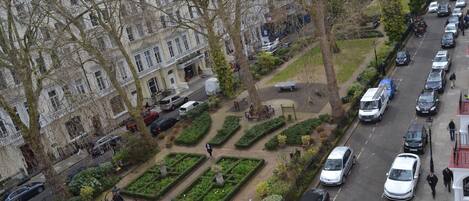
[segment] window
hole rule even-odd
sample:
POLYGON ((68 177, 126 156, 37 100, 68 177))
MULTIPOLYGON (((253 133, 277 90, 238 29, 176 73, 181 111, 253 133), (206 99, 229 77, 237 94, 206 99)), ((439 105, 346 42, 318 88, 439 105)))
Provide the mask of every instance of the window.
POLYGON ((463 181, 463 192, 464 196, 469 196, 469 177, 466 177, 463 181))
POLYGON ((119 61, 118 64, 119 71, 122 79, 125 80, 128 78, 127 72, 125 66, 124 61, 119 61))
POLYGON ((140 37, 143 37, 144 35, 144 30, 142 24, 136 24, 136 28, 138 33, 140 37))
POLYGON ((8 136, 8 129, 7 131, 6 126, 3 120, 0 120, 0 138, 3 138, 8 136))
POLYGON ((93 13, 90 13, 89 15, 92 26, 97 26, 98 24, 98 20, 97 16, 93 13))
POLYGON ((115 116, 125 111, 125 109, 124 105, 120 96, 116 96, 110 99, 110 103, 111 109, 114 115, 115 116))
POLYGON ((157 83, 157 82, 156 78, 151 78, 148 82, 148 84, 149 90, 151 94, 156 94, 159 90, 157 83))
POLYGON ((178 53, 178 54, 182 54, 183 50, 182 52, 181 42, 180 44, 180 39, 178 38, 176 38, 175 41, 177 47, 178 53))
POLYGON ((85 92, 85 88, 83 82, 83 80, 81 79, 77 79, 79 80, 75 80, 75 88, 78 94, 85 94, 86 90, 85 92))
POLYGON ((100 50, 104 50, 106 49, 106 45, 105 41, 103 37, 98 37, 97 39, 98 43, 98 47, 100 50))
POLYGON ((190 49, 189 43, 187 39, 187 36, 185 35, 183 35, 182 38, 185 49, 188 50, 190 49))
POLYGON ((37 67, 40 73, 42 74, 46 73, 47 69, 46 69, 44 60, 42 56, 41 56, 37 58, 36 57, 35 62, 37 67))
POLYGON ((154 47, 153 49, 156 60, 157 63, 161 63, 162 61, 159 49, 159 47, 154 47))
POLYGON ((53 67, 54 68, 58 68, 62 65, 59 64, 61 64, 61 60, 58 55, 57 52, 57 50, 53 49, 52 48, 50 55, 53 67))
POLYGON ((170 78, 170 83, 172 84, 176 83, 175 82, 174 78, 170 78))
POLYGON ((95 71, 95 77, 97 82, 98 88, 99 90, 103 90, 107 88, 106 87, 105 80, 104 79, 101 71, 97 71, 96 73, 95 71))
POLYGON ((0 72, 0 89, 6 89, 7 87, 7 83, 5 79, 4 74, 1 70, 0 72))
POLYGON ((15 84, 17 85, 20 84, 20 80, 16 72, 17 71, 11 70, 10 70, 15 84))
POLYGON ((199 34, 198 32, 194 32, 196 43, 198 45, 200 45, 200 41, 199 34))
POLYGON ((27 102, 25 101, 23 104, 24 107, 26 112, 29 114, 29 106, 27 102))
POLYGON ((163 14, 161 17, 160 15, 160 19, 162 26, 162 28, 166 28, 166 24, 165 17, 163 14))
POLYGON ((142 63, 140 54, 138 54, 134 56, 136 64, 138 71, 139 72, 143 71, 143 65, 142 63))
POLYGON ((152 67, 153 65, 153 61, 151 55, 150 50, 148 50, 144 52, 145 59, 148 66, 148 67, 152 67))
POLYGON ((176 17, 178 22, 181 21, 181 17, 180 12, 178 9, 175 13, 176 17))
POLYGON ((59 98, 57 93, 56 90, 52 90, 48 92, 48 95, 52 106, 54 110, 55 111, 59 110, 61 105, 60 104, 59 98))
POLYGON ((66 128, 69 134, 71 139, 74 139, 78 137, 84 133, 84 129, 79 116, 75 116, 65 123, 66 128))
POLYGON ((46 27, 42 27, 41 30, 42 36, 45 41, 51 40, 50 39, 51 37, 50 36, 49 29, 46 27))
POLYGON ((72 6, 73 5, 78 5, 78 0, 70 0, 72 6))
POLYGON ((26 13, 25 7, 24 3, 17 3, 15 6, 17 12, 20 17, 25 17, 26 13))
POLYGON ((194 18, 193 9, 193 7, 189 5, 188 6, 188 11, 191 19, 194 18))
POLYGON ((147 20, 149 21, 144 22, 146 23, 147 31, 149 34, 153 33, 154 32, 153 29, 151 21, 147 20))
POLYGON ((167 43, 168 47, 168 52, 169 50, 170 57, 174 57, 174 55, 175 57, 174 52, 172 44, 172 41, 168 41, 167 43))
POLYGON ((126 31, 129 41, 133 41, 134 40, 133 31, 132 33, 132 28, 131 27, 127 27, 126 30, 126 31))

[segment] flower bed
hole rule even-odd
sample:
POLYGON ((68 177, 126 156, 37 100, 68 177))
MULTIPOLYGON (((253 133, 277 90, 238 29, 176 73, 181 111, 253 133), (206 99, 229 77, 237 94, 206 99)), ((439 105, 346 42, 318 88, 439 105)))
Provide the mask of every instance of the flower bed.
POLYGON ((197 117, 192 121, 190 126, 182 131, 182 133, 176 138, 175 143, 179 145, 194 145, 198 143, 208 132, 210 128, 211 124, 211 118, 208 112, 204 112, 204 113, 197 117))
POLYGON ((238 148, 247 148, 251 146, 258 140, 264 136, 271 133, 285 125, 285 120, 282 116, 256 125, 249 129, 245 131, 245 135, 241 137, 237 143, 234 145, 238 148))
POLYGON ((200 155, 183 153, 173 153, 166 156, 163 160, 167 167, 167 175, 164 177, 161 176, 159 164, 154 166, 149 169, 138 178, 125 187, 122 193, 127 196, 146 199, 155 200, 159 198, 167 192, 176 184, 192 171, 205 160, 206 157, 204 155, 200 155))
POLYGON ((225 180, 224 186, 217 186, 214 180, 216 174, 210 169, 208 170, 191 184, 188 188, 183 191, 174 201, 227 201, 231 199, 243 184, 247 182, 254 173, 263 166, 264 160, 260 159, 241 158, 223 157, 217 161, 216 164, 222 167, 223 176, 225 180))
POLYGON ((233 134, 237 132, 240 127, 239 120, 240 122, 240 117, 238 116, 227 116, 224 121, 222 129, 221 129, 217 131, 217 135, 208 142, 213 146, 220 146, 228 140, 233 134))
MULTIPOLYGON (((294 125, 289 127, 283 131, 282 130, 281 134, 286 136, 286 144, 289 145, 293 146, 297 145, 301 145, 302 143, 301 137, 304 135, 309 135, 315 128, 319 126, 322 122, 330 120, 329 116, 320 116, 322 117, 309 119, 298 123, 294 125)), ((273 136, 265 145, 266 150, 273 150, 277 149, 278 145, 278 140, 277 136, 273 136)))

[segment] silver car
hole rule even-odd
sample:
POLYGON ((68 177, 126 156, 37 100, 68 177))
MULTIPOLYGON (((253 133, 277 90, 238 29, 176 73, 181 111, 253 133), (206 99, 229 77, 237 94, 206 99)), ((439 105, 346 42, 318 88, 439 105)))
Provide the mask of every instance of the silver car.
POLYGON ((188 101, 188 98, 186 97, 182 97, 178 95, 174 95, 166 97, 159 101, 160 108, 165 111, 174 110, 188 101))
POLYGON ((356 161, 356 157, 353 151, 350 147, 340 146, 333 149, 333 150, 328 157, 321 172, 320 181, 322 185, 333 186, 340 185, 345 183, 345 178, 350 172, 352 167, 356 161))

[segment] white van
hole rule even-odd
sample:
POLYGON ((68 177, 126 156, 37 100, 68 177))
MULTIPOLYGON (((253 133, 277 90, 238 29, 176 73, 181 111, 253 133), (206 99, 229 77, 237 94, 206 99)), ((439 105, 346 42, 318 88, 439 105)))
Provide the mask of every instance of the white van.
POLYGON ((188 101, 188 102, 182 105, 179 109, 179 115, 181 116, 185 116, 187 113, 201 103, 197 101, 188 101))
POLYGON ((208 96, 215 95, 221 91, 219 84, 219 80, 216 78, 213 77, 208 79, 205 82, 205 89, 206 93, 208 96))
POLYGON ((385 110, 388 104, 389 98, 386 92, 386 88, 383 86, 381 86, 377 88, 369 88, 363 96, 360 101, 359 116, 359 118, 362 122, 381 121, 382 117, 383 117, 385 110))

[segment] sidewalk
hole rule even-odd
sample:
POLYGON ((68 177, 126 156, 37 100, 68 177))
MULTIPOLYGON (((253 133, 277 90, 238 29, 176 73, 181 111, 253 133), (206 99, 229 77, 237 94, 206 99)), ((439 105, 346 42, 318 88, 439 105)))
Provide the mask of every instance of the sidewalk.
MULTIPOLYGON (((55 164, 54 163, 54 168, 57 174, 60 174, 68 169, 74 165, 78 163, 88 157, 90 155, 84 150, 83 150, 79 153, 81 154, 75 154, 55 164)), ((43 174, 41 173, 38 174, 32 177, 30 181, 45 181, 45 178, 43 174)))

